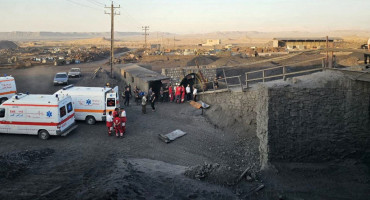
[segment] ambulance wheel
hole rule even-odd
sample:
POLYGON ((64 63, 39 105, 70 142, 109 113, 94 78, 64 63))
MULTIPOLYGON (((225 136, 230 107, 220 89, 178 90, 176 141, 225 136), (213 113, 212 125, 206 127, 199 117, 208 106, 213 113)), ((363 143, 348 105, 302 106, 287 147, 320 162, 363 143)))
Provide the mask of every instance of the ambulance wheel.
POLYGON ((90 125, 94 125, 96 122, 95 118, 92 116, 87 116, 86 119, 86 123, 90 125))
POLYGON ((47 140, 50 136, 48 132, 49 131, 44 130, 40 130, 38 134, 39 138, 43 140, 47 140))

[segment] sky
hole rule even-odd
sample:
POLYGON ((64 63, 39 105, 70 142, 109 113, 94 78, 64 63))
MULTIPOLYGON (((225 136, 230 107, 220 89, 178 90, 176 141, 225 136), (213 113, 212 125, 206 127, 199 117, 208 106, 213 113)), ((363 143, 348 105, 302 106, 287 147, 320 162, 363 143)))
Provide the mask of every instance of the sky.
MULTIPOLYGON (((115 16, 115 31, 130 32, 142 32, 142 26, 150 26, 150 31, 177 33, 206 33, 220 31, 257 31, 266 32, 289 31, 308 31, 313 32, 343 30, 370 30, 370 0, 133 0, 116 0, 113 5, 121 7, 115 10, 121 14, 115 16)), ((19 31, 29 31, 36 32, 40 31, 63 32, 110 32, 110 16, 103 13, 111 9, 104 9, 104 5, 110 6, 111 1, 103 0, 0 0, 0 32, 19 31)))

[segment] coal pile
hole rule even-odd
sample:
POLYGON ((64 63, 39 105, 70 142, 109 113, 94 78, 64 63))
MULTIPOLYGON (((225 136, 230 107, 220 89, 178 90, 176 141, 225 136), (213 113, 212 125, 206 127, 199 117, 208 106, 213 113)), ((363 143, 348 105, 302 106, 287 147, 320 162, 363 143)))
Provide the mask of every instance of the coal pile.
POLYGON ((0 43, 0 50, 3 49, 15 49, 19 47, 14 43, 15 42, 5 40, 1 40, 0 43))
POLYGON ((12 179, 17 177, 18 176, 27 169, 33 164, 38 162, 51 155, 55 152, 54 151, 53 149, 46 148, 46 149, 28 151, 24 151, 13 153, 2 155, 0 157, 0 180, 3 179, 12 179))

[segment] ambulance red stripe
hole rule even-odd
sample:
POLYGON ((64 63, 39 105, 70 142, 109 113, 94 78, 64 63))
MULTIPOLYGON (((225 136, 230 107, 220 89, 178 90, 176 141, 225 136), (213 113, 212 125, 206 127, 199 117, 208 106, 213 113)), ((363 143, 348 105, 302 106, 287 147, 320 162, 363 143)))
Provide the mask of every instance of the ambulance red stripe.
POLYGON ((39 126, 56 126, 64 124, 66 122, 73 117, 74 117, 74 114, 71 115, 67 117, 67 118, 63 120, 59 123, 49 122, 25 122, 9 121, 0 121, 0 124, 5 124, 22 125, 39 126))
POLYGON ((5 106, 28 106, 43 107, 58 107, 58 105, 48 105, 34 104, 2 104, 5 106))
POLYGON ((0 82, 3 82, 14 81, 14 79, 10 79, 6 80, 1 80, 0 82))
POLYGON ((10 91, 8 92, 0 93, 0 95, 13 94, 17 93, 15 92, 17 91, 10 91))

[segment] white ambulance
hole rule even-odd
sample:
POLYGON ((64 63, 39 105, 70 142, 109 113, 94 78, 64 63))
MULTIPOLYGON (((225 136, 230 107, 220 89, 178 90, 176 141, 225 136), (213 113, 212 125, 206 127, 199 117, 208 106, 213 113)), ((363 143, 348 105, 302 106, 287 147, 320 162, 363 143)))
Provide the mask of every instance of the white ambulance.
POLYGON ((119 100, 118 85, 114 88, 104 87, 78 87, 71 85, 69 85, 58 91, 54 94, 62 95, 66 95, 71 96, 74 104, 76 120, 85 120, 87 124, 93 125, 97 121, 105 121, 107 115, 109 111, 113 112, 115 108, 119 108, 119 100))
POLYGON ((4 76, 6 77, 0 77, 0 104, 1 104, 12 97, 12 96, 16 94, 16 86, 14 77, 8 76, 4 76))
POLYGON ((25 134, 37 135, 42 139, 46 140, 51 135, 60 135, 65 136, 77 127, 75 123, 74 111, 71 97, 60 97, 53 95, 39 95, 17 94, 10 99, 4 102, 0 107, 0 133, 25 134))

